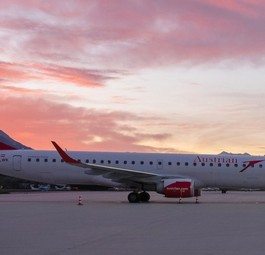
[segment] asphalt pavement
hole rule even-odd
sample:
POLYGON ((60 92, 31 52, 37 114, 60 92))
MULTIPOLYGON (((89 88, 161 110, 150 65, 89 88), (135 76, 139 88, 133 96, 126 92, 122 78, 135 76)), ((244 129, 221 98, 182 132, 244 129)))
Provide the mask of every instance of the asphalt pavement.
POLYGON ((229 192, 225 195, 218 192, 204 192, 196 204, 194 198, 183 199, 180 205, 178 199, 169 199, 155 193, 151 193, 151 199, 150 203, 128 204, 127 199, 127 192, 71 192, 37 192, 4 194, 0 195, 0 254, 7 255, 80 255, 84 254, 95 255, 148 255, 174 254, 189 255, 238 255, 264 255, 265 249, 265 192, 229 192), (83 205, 78 205, 80 198, 83 205))

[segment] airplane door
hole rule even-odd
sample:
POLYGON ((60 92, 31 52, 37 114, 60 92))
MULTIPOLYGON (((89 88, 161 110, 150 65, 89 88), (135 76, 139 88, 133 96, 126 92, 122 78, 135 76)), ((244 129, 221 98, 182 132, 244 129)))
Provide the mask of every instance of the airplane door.
POLYGON ((13 169, 16 171, 21 171, 21 167, 22 157, 21 155, 17 155, 13 156, 13 169))

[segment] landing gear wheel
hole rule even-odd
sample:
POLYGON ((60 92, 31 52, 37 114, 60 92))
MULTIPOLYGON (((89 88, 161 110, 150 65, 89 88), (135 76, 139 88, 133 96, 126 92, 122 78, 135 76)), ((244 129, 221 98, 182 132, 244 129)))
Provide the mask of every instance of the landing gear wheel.
POLYGON ((136 192, 132 192, 130 193, 129 193, 128 197, 128 201, 131 203, 138 203, 140 200, 140 195, 136 192))
POLYGON ((141 203, 142 202, 148 202, 150 200, 150 196, 149 193, 145 192, 141 192, 139 195, 141 203))

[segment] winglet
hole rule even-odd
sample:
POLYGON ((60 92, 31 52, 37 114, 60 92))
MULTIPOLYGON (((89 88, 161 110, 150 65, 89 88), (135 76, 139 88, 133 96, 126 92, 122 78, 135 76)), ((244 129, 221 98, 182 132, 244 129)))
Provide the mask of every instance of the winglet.
POLYGON ((72 158, 64 151, 63 150, 56 142, 52 141, 52 143, 57 151, 65 162, 71 164, 80 164, 80 162, 72 158))

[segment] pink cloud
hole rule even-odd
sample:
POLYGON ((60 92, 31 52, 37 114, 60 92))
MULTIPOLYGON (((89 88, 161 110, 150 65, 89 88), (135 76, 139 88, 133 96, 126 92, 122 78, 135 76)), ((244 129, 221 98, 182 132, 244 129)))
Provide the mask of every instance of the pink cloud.
MULTIPOLYGON (((158 134, 141 133, 125 122, 131 117, 136 123, 146 121, 143 126, 152 130, 154 117, 142 119, 138 115, 124 112, 105 112, 81 108, 75 108, 65 104, 54 103, 44 99, 48 94, 44 89, 38 92, 16 87, 16 83, 28 81, 47 81, 47 87, 51 80, 66 86, 70 83, 79 86, 96 88, 105 86, 108 81, 130 72, 144 68, 157 66, 172 65, 216 63, 231 59, 237 63, 257 63, 263 65, 265 50, 264 44, 265 36, 263 25, 265 21, 265 6, 264 1, 253 0, 229 1, 200 0, 180 1, 176 0, 160 1, 128 1, 124 0, 108 1, 64 1, 2 0, 0 4, 0 33, 1 54, 0 71, 1 113, 5 122, 1 128, 15 136, 24 143, 36 148, 50 148, 46 141, 58 137, 58 141, 77 149, 85 149, 89 147, 100 150, 128 150, 133 151, 162 150, 151 146, 140 146, 144 140, 165 141, 171 134, 166 133, 158 134), (21 94, 26 98, 9 98, 10 93, 21 94), (38 93, 43 94, 41 100, 38 93)), ((160 126, 195 132, 208 127, 198 123, 169 123, 159 119, 160 126)), ((130 102, 131 98, 110 95, 115 103, 123 104, 130 102)))
POLYGON ((6 92, 4 94, 8 95, 13 94, 11 95, 28 96, 42 96, 46 94, 44 93, 48 93, 44 90, 34 90, 23 88, 22 88, 11 86, 2 85, 2 91, 6 92))
MULTIPOLYGON (((140 133, 133 127, 126 124, 127 119, 135 123, 144 121, 143 117, 125 112, 103 112, 90 109, 80 108, 76 108, 69 105, 56 103, 39 98, 31 99, 27 97, 20 98, 9 97, 0 97, 0 114, 3 121, 0 128, 19 141, 36 149, 52 149, 50 141, 54 139, 70 149, 77 150, 126 151, 152 151, 163 150, 162 148, 157 148, 138 144, 145 139, 157 141, 162 141, 170 137, 170 134, 157 134, 147 133, 149 134, 140 133), (124 130, 127 134, 130 129, 130 134, 124 135, 124 130)), ((170 150, 170 148, 164 148, 166 150, 170 150)), ((171 148, 172 151, 176 149, 171 148)))
POLYGON ((103 71, 95 70, 91 70, 80 68, 65 67, 63 66, 49 65, 47 66, 38 64, 34 64, 33 67, 37 70, 44 76, 45 76, 66 82, 74 84, 79 86, 92 87, 97 87, 102 86, 107 79, 112 79, 114 78, 109 75, 109 76, 105 73, 103 71))
POLYGON ((229 59, 263 63, 263 56, 265 52, 263 43, 265 39, 263 26, 265 19, 264 15, 265 5, 262 1, 215 1, 211 0, 203 1, 117 1, 101 1, 92 2, 88 1, 67 1, 63 9, 61 1, 48 2, 20 1, 14 1, 12 5, 5 1, 1 1, 0 5, 3 13, 12 7, 20 10, 20 16, 4 16, 0 21, 0 25, 10 31, 9 40, 15 40, 23 35, 23 39, 20 45, 20 52, 29 57, 35 58, 38 56, 53 63, 72 60, 90 64, 94 62, 102 66, 113 66, 117 67, 138 68, 143 66, 166 65, 171 64, 216 62, 229 59), (28 11, 47 15, 52 22, 27 14, 28 11))
POLYGON ((112 102, 116 104, 120 104, 123 105, 123 104, 125 105, 129 103, 134 101, 134 99, 128 97, 122 96, 112 96, 111 99, 112 102))
POLYGON ((12 80, 20 81, 30 79, 34 77, 34 75, 28 73, 24 70, 23 70, 19 64, 8 63, 4 62, 0 62, 0 80, 3 84, 3 82, 7 83, 12 82, 12 80))
POLYGON ((210 0, 206 0, 209 4, 215 6, 216 8, 220 8, 226 10, 236 13, 237 13, 249 16, 254 16, 258 13, 256 8, 257 8, 263 4, 264 2, 261 0, 250 0, 232 1, 226 0, 218 1, 210 0))
POLYGON ((115 79, 120 75, 123 75, 124 71, 112 70, 95 70, 83 68, 65 67, 66 66, 53 65, 30 63, 18 64, 20 63, 14 63, 0 62, 0 67, 1 83, 10 83, 19 81, 38 80, 46 80, 50 79, 59 80, 65 83, 69 83, 73 84, 77 86, 92 87, 100 87, 104 85, 106 80, 115 79))

